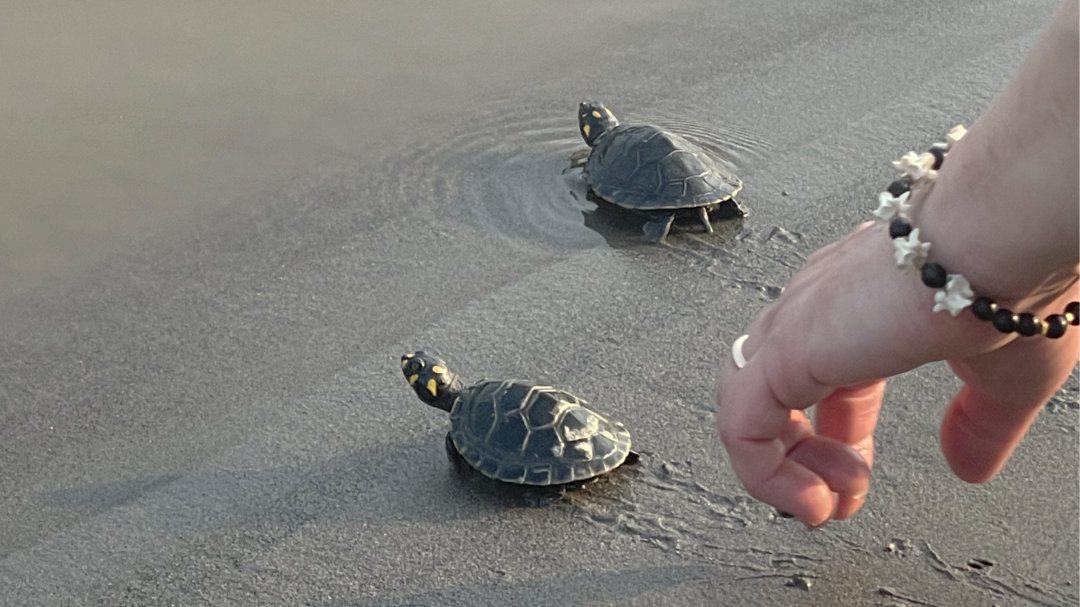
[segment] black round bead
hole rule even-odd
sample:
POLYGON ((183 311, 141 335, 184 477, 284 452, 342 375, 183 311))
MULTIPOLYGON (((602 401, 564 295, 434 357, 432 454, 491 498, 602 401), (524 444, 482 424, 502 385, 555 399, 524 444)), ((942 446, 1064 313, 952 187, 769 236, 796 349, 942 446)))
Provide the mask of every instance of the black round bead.
POLYGON ((1072 315, 1072 319, 1069 323, 1075 326, 1080 324, 1080 301, 1073 301, 1067 305, 1065 312, 1072 315))
POLYGON ((1027 313, 1023 313, 1018 316, 1016 331, 1023 336, 1033 336, 1039 333, 1039 322, 1034 315, 1027 313))
POLYGON ((994 314, 993 321, 994 327, 1003 333, 1009 333, 1015 330, 1016 324, 1014 320, 1012 311, 1005 309, 1000 309, 994 314))
POLYGON ((992 320, 994 316, 993 301, 986 297, 979 297, 972 303, 972 312, 980 319, 986 321, 992 320))
POLYGON ((940 168, 944 160, 945 156, 945 150, 939 147, 930 147, 929 152, 935 159, 933 164, 932 169, 936 170, 940 168))
POLYGON ((1056 314, 1046 317, 1044 320, 1048 327, 1046 336, 1050 338, 1061 338, 1065 333, 1068 325, 1068 321, 1062 314, 1056 314))
POLYGON ((928 287, 936 289, 942 288, 946 285, 947 279, 947 272, 940 264, 929 262, 924 264, 921 270, 921 278, 923 283, 928 287))
POLYGON ((889 184, 887 190, 891 196, 895 198, 910 190, 910 185, 905 179, 898 179, 889 184))
POLYGON ((890 238, 903 238, 908 236, 912 230, 911 224, 907 221, 897 217, 890 222, 889 229, 890 238))

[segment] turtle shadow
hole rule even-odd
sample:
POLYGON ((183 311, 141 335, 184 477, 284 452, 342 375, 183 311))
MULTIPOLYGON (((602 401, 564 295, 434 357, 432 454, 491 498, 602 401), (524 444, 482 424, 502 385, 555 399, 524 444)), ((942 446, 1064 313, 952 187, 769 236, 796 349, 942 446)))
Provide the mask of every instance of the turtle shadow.
POLYGON ((715 577, 715 569, 700 565, 668 565, 664 566, 648 566, 611 571, 567 573, 555 577, 533 578, 517 580, 504 570, 494 570, 494 574, 504 578, 491 583, 476 583, 437 590, 423 591, 397 597, 350 601, 331 601, 320 604, 326 607, 411 607, 433 605, 445 606, 464 605, 533 605, 542 597, 544 604, 580 605, 600 601, 606 604, 621 598, 638 597, 646 593, 654 593, 690 584, 700 584, 715 577))
MULTIPOLYGON (((146 526, 161 534, 195 533, 252 527, 271 528, 286 535, 310 522, 381 525, 396 522, 445 522, 486 518, 508 509, 548 507, 567 500, 541 490, 493 480, 476 473, 464 478, 450 465, 445 452, 443 431, 433 430, 399 442, 360 447, 333 458, 265 468, 234 468, 217 465, 57 489, 40 496, 44 505, 78 515, 100 515, 133 507, 140 512, 146 526)), ((601 481, 572 492, 579 493, 595 489, 606 491, 608 483, 601 481)))
POLYGON ((536 486, 511 483, 491 479, 476 471, 463 473, 455 471, 451 473, 453 480, 461 484, 462 491, 468 492, 475 499, 501 509, 518 508, 542 508, 559 506, 573 507, 582 500, 616 498, 622 493, 624 485, 630 481, 634 473, 632 471, 640 466, 640 456, 636 454, 631 458, 610 472, 582 481, 550 486, 536 486))
POLYGON ((650 245, 644 240, 643 229, 648 219, 645 215, 630 209, 623 209, 595 197, 590 190, 585 198, 596 205, 593 209, 582 209, 581 213, 584 226, 603 237, 607 244, 613 248, 625 248, 650 245))
POLYGON ((43 501, 48 505, 73 510, 79 510, 92 513, 99 512, 126 505, 179 479, 183 475, 176 473, 128 478, 116 481, 99 483, 78 487, 58 489, 49 493, 43 501))
POLYGON ((409 441, 361 447, 333 458, 272 467, 231 467, 211 464, 192 469, 61 488, 40 495, 41 504, 76 515, 102 515, 135 507, 144 519, 144 526, 161 534, 196 533, 253 527, 272 528, 286 534, 310 522, 383 524, 404 521, 446 522, 488 516, 492 511, 515 505, 514 496, 494 491, 494 499, 474 490, 457 478, 447 461, 440 433, 432 432, 409 441))

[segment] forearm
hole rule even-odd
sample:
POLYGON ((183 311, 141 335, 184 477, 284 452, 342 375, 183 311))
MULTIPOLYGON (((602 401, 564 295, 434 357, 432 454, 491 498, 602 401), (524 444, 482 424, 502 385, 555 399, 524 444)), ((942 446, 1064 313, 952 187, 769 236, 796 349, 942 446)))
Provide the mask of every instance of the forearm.
POLYGON ((1080 203, 1078 199, 1078 56, 1078 2, 1068 0, 1047 24, 1018 73, 950 153, 934 186, 917 204, 914 223, 933 245, 930 254, 952 272, 963 273, 979 292, 1007 300, 1022 299, 1046 287, 1058 287, 1075 276, 1080 236, 1080 203))

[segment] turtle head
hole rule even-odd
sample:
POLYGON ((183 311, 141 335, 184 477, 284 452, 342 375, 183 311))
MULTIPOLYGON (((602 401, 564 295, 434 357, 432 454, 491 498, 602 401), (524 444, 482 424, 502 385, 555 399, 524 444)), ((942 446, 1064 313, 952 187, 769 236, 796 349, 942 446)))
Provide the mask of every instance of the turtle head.
POLYGON ((442 359, 421 351, 417 351, 402 355, 400 363, 403 374, 420 399, 429 405, 449 412, 463 388, 460 378, 450 370, 442 359))
POLYGON ((618 120, 604 105, 598 102, 581 102, 579 108, 579 126, 580 132, 586 143, 591 147, 600 136, 608 130, 618 125, 618 120))

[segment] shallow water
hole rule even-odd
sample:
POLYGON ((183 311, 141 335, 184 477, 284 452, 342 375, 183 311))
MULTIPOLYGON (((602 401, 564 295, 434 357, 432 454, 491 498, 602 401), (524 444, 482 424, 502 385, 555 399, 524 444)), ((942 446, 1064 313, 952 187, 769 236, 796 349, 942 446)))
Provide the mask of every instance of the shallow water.
POLYGON ((748 497, 728 468, 712 427, 713 372, 730 341, 815 249, 865 219, 895 152, 918 148, 979 113, 1018 63, 1051 3, 991 2, 981 19, 964 3, 871 4, 859 2, 517 3, 417 2, 298 6, 290 3, 20 6, 5 9, 0 33, 0 389, 0 595, 21 604, 251 603, 341 605, 620 604, 1076 604, 1078 496, 1058 488, 1076 486, 1074 381, 1052 404, 1003 475, 987 488, 962 485, 949 476, 935 444, 939 409, 956 387, 946 369, 932 365, 893 382, 876 440, 880 455, 868 508, 854 521, 811 533, 748 497), (548 507, 532 508, 454 478, 443 451, 447 416, 418 402, 401 376, 397 356, 417 347, 440 352, 467 380, 514 376, 564 386, 627 425, 643 461, 548 507), (582 99, 603 100, 625 123, 650 122, 675 131, 708 150, 744 180, 745 220, 716 223, 713 235, 689 224, 658 247, 641 243, 639 217, 592 203, 569 157, 583 147, 574 116, 582 99))
POLYGON ((514 134, 515 117, 544 129, 543 117, 516 115, 513 105, 489 106, 489 95, 506 95, 516 76, 589 47, 589 24, 618 17, 623 26, 644 20, 653 10, 643 1, 619 7, 573 7, 566 1, 541 8, 470 2, 435 7, 423 2, 375 3, 300 8, 289 3, 191 4, 182 7, 161 2, 134 8, 120 2, 48 7, 26 4, 7 7, 0 29, 0 108, 5 125, 0 132, 0 220, 0 296, 25 289, 68 270, 82 269, 125 245, 182 222, 194 212, 265 198, 267 182, 317 172, 322 164, 359 154, 356 169, 401 172, 404 179, 426 179, 430 170, 453 171, 459 167, 416 165, 416 173, 407 172, 411 154, 469 153, 460 147, 485 135, 514 134), (447 130, 466 117, 475 134, 447 130), (381 156, 380 150, 401 150, 402 156, 381 156))
MULTIPOLYGON (((571 154, 587 148, 576 130, 575 104, 551 105, 504 98, 476 107, 456 128, 444 133, 432 133, 431 141, 382 162, 400 179, 402 199, 423 200, 426 208, 463 220, 485 231, 519 241, 523 240, 566 251, 605 245, 605 235, 628 244, 640 240, 622 232, 634 232, 640 237, 641 220, 633 214, 604 208, 599 219, 594 214, 597 204, 588 200, 588 188, 579 168, 571 168, 571 154)), ((650 121, 667 128, 709 151, 721 165, 737 175, 767 154, 768 144, 747 131, 721 127, 715 132, 684 119, 659 116, 650 121)), ((633 115, 623 119, 633 123, 633 115)))

